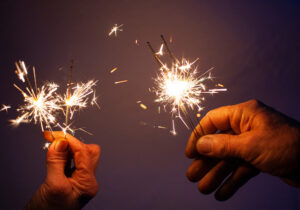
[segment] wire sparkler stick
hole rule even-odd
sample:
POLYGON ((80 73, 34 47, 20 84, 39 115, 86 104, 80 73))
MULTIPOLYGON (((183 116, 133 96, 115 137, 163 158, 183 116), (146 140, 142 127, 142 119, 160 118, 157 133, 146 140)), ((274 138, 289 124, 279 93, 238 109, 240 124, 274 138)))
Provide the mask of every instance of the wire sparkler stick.
POLYGON ((166 48, 169 55, 173 62, 173 63, 177 64, 181 63, 179 61, 173 54, 169 48, 167 43, 166 40, 165 40, 163 35, 161 35, 161 37, 162 41, 166 48))
MULTIPOLYGON (((67 87, 68 88, 67 93, 67 100, 70 100, 71 95, 71 91, 72 79, 73 69, 74 61, 72 60, 71 59, 71 63, 69 75, 69 81, 67 87)), ((65 125, 68 126, 69 112, 70 107, 67 103, 66 108, 66 112, 65 125)))

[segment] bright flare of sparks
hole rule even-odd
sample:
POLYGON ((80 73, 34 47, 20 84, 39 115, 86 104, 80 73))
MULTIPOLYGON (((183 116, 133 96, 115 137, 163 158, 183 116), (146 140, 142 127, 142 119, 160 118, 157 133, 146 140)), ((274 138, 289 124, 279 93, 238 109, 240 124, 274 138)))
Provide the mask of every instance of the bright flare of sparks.
POLYGON ((56 120, 56 112, 62 109, 59 105, 59 100, 56 96, 55 93, 58 87, 59 86, 53 83, 49 83, 45 85, 38 89, 36 93, 33 90, 26 87, 26 92, 24 91, 16 85, 14 85, 22 94, 24 98, 24 104, 19 106, 17 110, 21 115, 16 118, 18 119, 10 120, 12 125, 17 126, 21 123, 27 123, 34 122, 34 124, 40 123, 42 131, 44 131, 44 125, 46 128, 51 130, 51 125, 55 124, 56 120))
POLYGON ((99 106, 96 100, 97 99, 94 93, 95 93, 94 89, 95 85, 96 87, 97 81, 93 80, 91 80, 85 83, 79 83, 74 87, 72 88, 73 92, 69 95, 68 90, 64 97, 59 97, 62 102, 63 100, 64 106, 69 107, 70 114, 69 117, 70 121, 72 119, 75 112, 80 110, 81 109, 86 107, 89 103, 90 97, 89 97, 92 93, 93 95, 90 103, 99 106))
POLYGON ((179 118, 188 129, 189 127, 182 117, 182 113, 186 114, 186 107, 192 110, 196 107, 198 112, 204 108, 201 105, 202 101, 206 99, 202 95, 210 93, 210 94, 217 93, 221 91, 225 91, 228 90, 224 88, 220 89, 206 89, 205 81, 212 79, 211 72, 212 68, 200 76, 197 70, 197 67, 193 67, 193 65, 198 59, 190 63, 187 59, 182 59, 181 63, 173 63, 170 69, 164 65, 163 65, 155 79, 155 83, 156 85, 153 90, 158 98, 154 101, 161 103, 166 107, 170 107, 170 111, 172 114, 172 128, 171 133, 176 136, 175 124, 174 119, 179 118))
POLYGON ((119 25, 115 24, 111 30, 108 35, 111 36, 113 33, 116 37, 117 36, 117 32, 119 31, 123 31, 123 29, 121 28, 123 25, 124 24, 119 25))
MULTIPOLYGON (((96 93, 94 89, 96 85, 97 81, 91 80, 85 83, 79 83, 74 87, 72 89, 68 88, 67 93, 63 96, 56 93, 59 86, 54 83, 47 83, 39 88, 37 86, 36 76, 34 66, 33 69, 34 83, 35 87, 33 88, 30 82, 27 69, 23 61, 19 61, 16 65, 17 70, 15 71, 21 81, 27 83, 27 86, 23 89, 15 84, 14 85, 24 97, 24 103, 17 108, 17 111, 21 114, 15 119, 10 120, 12 126, 17 126, 22 123, 27 123, 34 122, 34 124, 39 123, 42 131, 44 131, 44 127, 52 131, 52 127, 58 127, 65 133, 68 131, 74 134, 75 130, 81 130, 90 134, 82 128, 75 129, 71 127, 72 123, 68 124, 66 123, 62 127, 57 119, 59 112, 64 113, 65 117, 66 115, 65 109, 67 106, 70 113, 69 117, 71 120, 75 112, 90 105, 96 105, 100 110, 100 107, 97 102, 96 93)), ((11 107, 4 105, 0 111, 6 110, 11 107)))

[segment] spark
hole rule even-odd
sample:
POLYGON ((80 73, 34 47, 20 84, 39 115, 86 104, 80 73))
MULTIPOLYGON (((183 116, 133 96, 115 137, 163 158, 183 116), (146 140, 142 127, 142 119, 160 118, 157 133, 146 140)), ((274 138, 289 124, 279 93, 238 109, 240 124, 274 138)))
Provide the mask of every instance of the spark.
POLYGON ((173 37, 171 36, 170 36, 169 41, 172 45, 173 39, 173 37))
POLYGON ((46 142, 43 147, 43 150, 45 150, 49 148, 51 144, 50 142, 46 142))
POLYGON ((157 52, 156 51, 156 55, 161 55, 162 57, 163 53, 163 48, 164 44, 161 44, 160 50, 157 52))
POLYGON ((145 110, 147 109, 147 106, 141 103, 140 102, 140 107, 145 110))
POLYGON ((139 45, 139 43, 137 39, 136 38, 135 43, 138 47, 139 45))
POLYGON ((24 61, 18 61, 20 62, 16 62, 15 65, 17 69, 16 68, 15 72, 18 76, 20 80, 24 83, 25 81, 25 75, 29 74, 28 73, 27 69, 25 65, 24 61))
POLYGON ((119 68, 117 67, 113 68, 110 72, 111 74, 117 70, 119 68))
POLYGON ((183 58, 182 60, 182 64, 178 67, 180 70, 185 71, 190 69, 194 63, 195 63, 200 59, 198 58, 196 59, 192 62, 191 63, 187 60, 183 58))
POLYGON ((96 95, 96 90, 95 92, 94 90, 93 95, 91 102, 91 105, 96 105, 99 110, 101 109, 97 101, 98 97, 96 95))
POLYGON ((75 130, 71 128, 72 123, 67 125, 65 123, 64 126, 60 125, 60 123, 58 123, 57 122, 56 127, 58 127, 62 130, 65 135, 67 135, 68 131, 73 135, 75 134, 75 130))
POLYGON ((12 107, 9 105, 2 104, 2 109, 1 107, 0 112, 3 111, 4 111, 8 112, 8 108, 9 109, 12 107))
POLYGON ((29 121, 25 118, 28 116, 28 113, 24 113, 23 115, 19 116, 15 119, 8 120, 10 121, 12 126, 16 127, 17 126, 21 123, 23 122, 24 123, 29 121))
POLYGON ((159 125, 155 126, 154 127, 154 128, 163 129, 167 129, 167 127, 159 125))
POLYGON ((113 83, 116 84, 125 83, 129 81, 127 80, 120 80, 122 81, 117 81, 113 83))
POLYGON ((118 26, 116 23, 112 28, 108 35, 111 36, 112 34, 116 34, 114 35, 117 36, 117 32, 119 31, 123 31, 123 29, 121 27, 124 25, 122 24, 118 26))

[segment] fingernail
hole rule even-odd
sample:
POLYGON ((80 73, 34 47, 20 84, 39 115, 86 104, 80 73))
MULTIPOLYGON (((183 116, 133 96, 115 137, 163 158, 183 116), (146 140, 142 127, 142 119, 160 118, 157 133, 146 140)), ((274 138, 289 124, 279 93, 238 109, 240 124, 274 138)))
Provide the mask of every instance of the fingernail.
POLYGON ((67 150, 68 146, 68 141, 63 140, 59 140, 55 145, 55 151, 60 152, 65 152, 67 150))
POLYGON ((197 145, 197 150, 199 153, 206 154, 211 152, 212 151, 212 147, 211 140, 209 137, 201 137, 198 142, 197 145))

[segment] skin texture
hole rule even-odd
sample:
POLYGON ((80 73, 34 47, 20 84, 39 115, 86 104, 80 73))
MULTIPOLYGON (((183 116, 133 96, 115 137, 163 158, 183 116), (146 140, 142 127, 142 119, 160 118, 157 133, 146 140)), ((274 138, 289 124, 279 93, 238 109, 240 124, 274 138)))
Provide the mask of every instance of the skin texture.
POLYGON ((187 144, 186 151, 187 157, 194 159, 187 172, 188 179, 193 182, 198 182, 198 188, 201 193, 208 194, 216 191, 215 198, 221 201, 226 200, 232 196, 236 191, 250 179, 255 176, 261 171, 280 178, 288 184, 296 187, 300 187, 300 128, 300 123, 280 113, 256 100, 251 100, 240 104, 222 107, 211 111, 200 121, 195 130, 191 135, 187 144))
POLYGON ((44 182, 36 192, 24 209, 81 209, 89 200, 95 196, 98 190, 98 184, 95 177, 95 172, 100 154, 100 148, 98 145, 90 144, 85 144, 69 134, 66 135, 62 132, 54 132, 44 131, 44 138, 52 143, 48 150, 47 157, 47 176, 44 182), (74 167, 71 169, 71 161, 74 160, 74 167))

